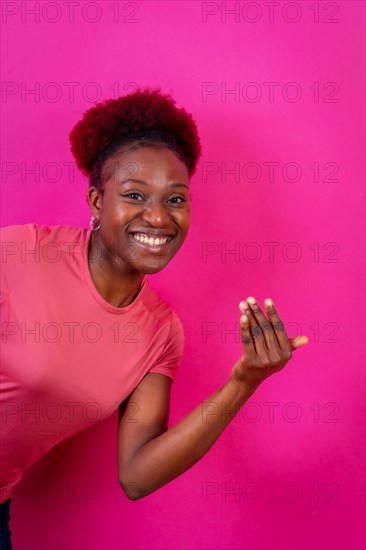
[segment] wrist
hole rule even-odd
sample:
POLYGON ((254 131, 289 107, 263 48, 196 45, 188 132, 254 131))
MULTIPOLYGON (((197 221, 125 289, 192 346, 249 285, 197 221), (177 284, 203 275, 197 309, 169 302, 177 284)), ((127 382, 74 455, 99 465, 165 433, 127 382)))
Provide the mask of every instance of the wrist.
POLYGON ((236 378, 232 373, 229 379, 228 378, 227 384, 231 389, 234 393, 235 397, 237 401, 243 404, 254 394, 260 384, 257 382, 255 383, 248 380, 244 380, 236 378))

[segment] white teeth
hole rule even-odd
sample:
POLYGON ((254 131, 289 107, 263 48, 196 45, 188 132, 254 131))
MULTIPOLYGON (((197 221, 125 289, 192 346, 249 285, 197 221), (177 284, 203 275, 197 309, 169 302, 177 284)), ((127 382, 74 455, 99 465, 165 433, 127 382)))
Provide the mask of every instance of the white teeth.
POLYGON ((156 238, 147 236, 148 235, 140 234, 133 234, 133 236, 137 241, 152 245, 161 245, 166 243, 169 239, 169 237, 156 238))

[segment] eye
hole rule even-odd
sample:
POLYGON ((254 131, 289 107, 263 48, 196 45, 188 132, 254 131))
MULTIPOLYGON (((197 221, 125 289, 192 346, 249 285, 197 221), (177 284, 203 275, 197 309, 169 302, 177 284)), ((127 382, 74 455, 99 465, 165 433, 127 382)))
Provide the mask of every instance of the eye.
MULTIPOLYGON (((185 202, 185 199, 181 197, 173 197, 173 198, 169 200, 172 200, 178 199, 182 202, 185 202)), ((176 202, 175 204, 177 204, 176 202)), ((178 204, 180 204, 179 202, 178 204)))
POLYGON ((131 197, 135 196, 137 197, 141 197, 141 195, 137 193, 129 193, 125 195, 123 195, 121 196, 127 197, 131 197))
MULTIPOLYGON (((139 197, 143 200, 144 200, 142 196, 139 193, 135 192, 131 192, 119 196, 123 197, 127 197, 133 199, 131 200, 136 200, 140 202, 138 198, 139 197)), ((173 197, 168 201, 175 205, 181 204, 187 201, 184 197, 176 196, 177 197, 173 197)))

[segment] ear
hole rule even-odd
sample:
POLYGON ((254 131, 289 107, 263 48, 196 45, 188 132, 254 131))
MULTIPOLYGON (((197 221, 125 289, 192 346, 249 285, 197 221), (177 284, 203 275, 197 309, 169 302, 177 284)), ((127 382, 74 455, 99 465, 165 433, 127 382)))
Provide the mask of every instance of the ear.
POLYGON ((92 213, 95 217, 100 218, 100 214, 102 203, 102 196, 98 190, 95 186, 91 186, 88 190, 87 195, 87 201, 89 205, 90 209, 92 213))

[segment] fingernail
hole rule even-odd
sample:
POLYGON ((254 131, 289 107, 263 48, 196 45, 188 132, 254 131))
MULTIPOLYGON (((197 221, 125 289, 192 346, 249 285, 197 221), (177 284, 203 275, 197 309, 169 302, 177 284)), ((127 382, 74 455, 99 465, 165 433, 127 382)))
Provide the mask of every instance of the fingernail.
POLYGON ((256 299, 253 297, 248 297, 247 300, 250 304, 256 304, 256 299))
POLYGON ((269 307, 274 305, 272 300, 269 298, 264 301, 265 305, 269 307))
POLYGON ((247 302, 241 302, 239 305, 241 309, 245 312, 249 309, 246 303, 247 302))

